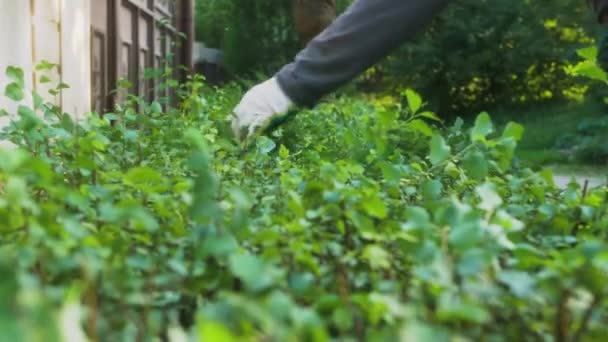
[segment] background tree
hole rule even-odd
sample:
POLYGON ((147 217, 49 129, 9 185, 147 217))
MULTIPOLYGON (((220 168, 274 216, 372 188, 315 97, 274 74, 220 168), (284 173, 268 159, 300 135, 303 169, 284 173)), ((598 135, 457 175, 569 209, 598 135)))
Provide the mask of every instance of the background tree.
POLYGON ((595 20, 584 2, 576 0, 535 1, 517 0, 465 0, 452 3, 416 41, 405 45, 388 59, 380 69, 384 80, 396 87, 412 86, 421 90, 434 104, 436 109, 442 113, 465 110, 474 111, 498 105, 514 105, 534 103, 576 96, 581 90, 579 82, 565 75, 564 67, 567 63, 576 59, 576 49, 593 43, 595 20))

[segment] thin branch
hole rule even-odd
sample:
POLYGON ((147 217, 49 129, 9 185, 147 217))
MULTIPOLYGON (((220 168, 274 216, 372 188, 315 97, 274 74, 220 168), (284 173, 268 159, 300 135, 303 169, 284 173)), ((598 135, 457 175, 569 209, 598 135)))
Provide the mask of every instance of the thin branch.
POLYGON ((581 341, 583 337, 587 332, 592 315, 597 306, 600 304, 601 299, 599 295, 594 295, 592 302, 590 304, 585 311, 579 328, 576 332, 572 339, 572 342, 576 342, 581 341))
POLYGON ((562 290, 560 295, 555 323, 555 342, 564 342, 568 341, 568 327, 569 315, 567 307, 567 303, 569 298, 569 292, 566 290, 562 290))

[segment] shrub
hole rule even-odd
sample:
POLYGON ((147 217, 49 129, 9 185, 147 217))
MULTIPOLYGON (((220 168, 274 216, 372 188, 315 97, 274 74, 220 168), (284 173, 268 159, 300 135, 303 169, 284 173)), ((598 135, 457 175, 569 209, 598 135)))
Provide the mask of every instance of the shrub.
POLYGON ((110 340, 151 340, 158 336, 179 340, 187 335, 202 341, 369 340, 445 341, 452 340, 598 340, 607 334, 607 187, 582 190, 575 183, 564 189, 555 189, 550 172, 519 168, 512 158, 524 128, 511 122, 503 132, 496 132, 489 115, 482 112, 471 129, 460 120, 446 128, 413 91, 404 92, 403 99, 385 98, 369 101, 344 97, 299 115, 287 125, 242 147, 234 144, 228 134, 226 119, 240 93, 234 88, 211 91, 194 79, 176 89, 182 100, 178 106, 164 110, 157 102, 145 103, 133 97, 113 113, 76 122, 50 104, 21 105, 18 115, 2 133, 19 147, 13 150, 0 150, 0 253, 0 325, 9 340, 54 340, 53 336, 110 340))

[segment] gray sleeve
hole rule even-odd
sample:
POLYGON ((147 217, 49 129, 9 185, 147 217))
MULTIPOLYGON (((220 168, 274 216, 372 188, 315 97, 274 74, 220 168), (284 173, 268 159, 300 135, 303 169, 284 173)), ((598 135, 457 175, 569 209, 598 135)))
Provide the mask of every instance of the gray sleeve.
POLYGON ((309 43, 307 47, 298 54, 293 62, 283 67, 276 75, 279 85, 292 100, 299 105, 306 106, 314 105, 319 99, 357 76, 407 40, 429 23, 436 13, 440 11, 450 0, 357 0, 323 32, 309 43))

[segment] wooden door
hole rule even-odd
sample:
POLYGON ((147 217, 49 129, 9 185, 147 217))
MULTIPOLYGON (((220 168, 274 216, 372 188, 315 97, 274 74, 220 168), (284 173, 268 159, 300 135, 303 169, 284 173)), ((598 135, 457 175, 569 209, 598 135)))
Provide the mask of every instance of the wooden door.
POLYGON ((127 92, 118 92, 116 100, 123 101, 128 93, 142 97, 149 101, 163 97, 172 97, 170 93, 157 87, 161 80, 148 77, 146 70, 163 68, 168 62, 173 69, 178 65, 185 65, 191 69, 190 51, 192 42, 191 27, 191 8, 192 0, 95 0, 92 9, 92 69, 94 109, 100 112, 104 109, 111 108, 113 99, 107 96, 108 92, 113 89, 119 80, 126 80, 131 86, 127 92), (179 46, 174 43, 177 39, 179 32, 185 32, 188 38, 179 46))
POLYGON ((108 110, 109 100, 108 96, 109 90, 109 75, 108 71, 109 65, 109 56, 108 51, 110 18, 109 17, 109 0, 96 0, 91 3, 91 81, 91 100, 92 110, 98 113, 108 110))

